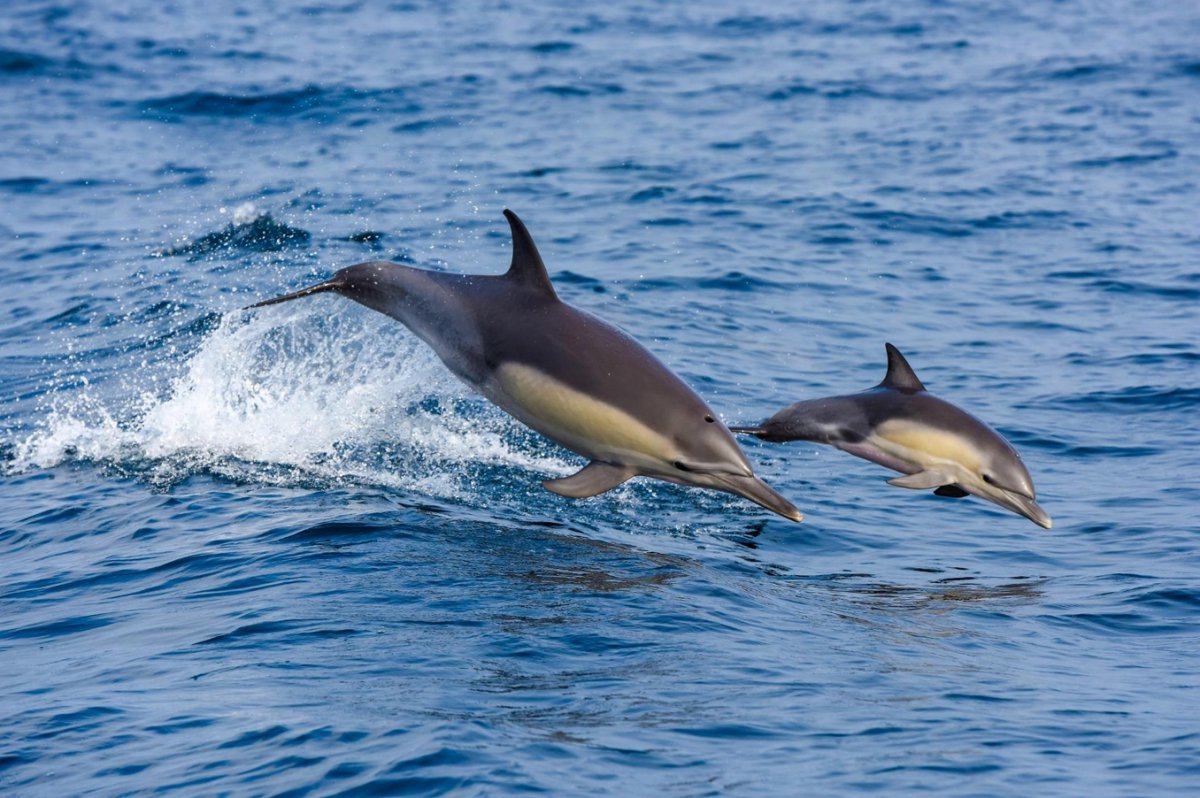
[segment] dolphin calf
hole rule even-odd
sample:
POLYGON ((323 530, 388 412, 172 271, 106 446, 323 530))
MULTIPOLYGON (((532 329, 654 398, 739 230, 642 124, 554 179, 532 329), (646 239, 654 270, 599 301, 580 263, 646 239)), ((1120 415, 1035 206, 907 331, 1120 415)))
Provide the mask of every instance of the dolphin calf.
POLYGON ((929 393, 899 350, 889 342, 886 346, 888 364, 885 379, 875 387, 859 393, 802 401, 788 406, 756 427, 731 427, 733 432, 750 434, 771 442, 803 440, 827 444, 907 475, 888 480, 889 484, 910 489, 935 489, 935 494, 959 498, 971 493, 1025 517, 1045 528, 1053 526, 1050 516, 1038 505, 1031 477, 1013 446, 988 425, 956 406, 929 393))
POLYGON ((452 275, 375 260, 340 269, 331 279, 290 294, 250 305, 256 308, 326 292, 337 293, 398 320, 429 345, 455 375, 513 417, 562 446, 592 461, 575 475, 542 482, 549 491, 572 498, 592 497, 612 489, 635 476, 646 476, 679 484, 701 486, 740 495, 792 521, 802 521, 801 511, 759 479, 730 431, 692 389, 631 337, 598 318, 560 301, 532 238, 516 213, 504 210, 512 232, 512 264, 504 275, 452 275))

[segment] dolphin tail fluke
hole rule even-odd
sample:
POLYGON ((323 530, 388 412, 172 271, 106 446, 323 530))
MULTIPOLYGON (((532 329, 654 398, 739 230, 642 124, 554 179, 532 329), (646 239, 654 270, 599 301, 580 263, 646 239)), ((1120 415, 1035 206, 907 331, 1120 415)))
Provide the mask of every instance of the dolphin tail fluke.
POLYGON ((311 286, 292 293, 266 300, 246 306, 243 310, 247 310, 282 303, 314 294, 338 290, 345 287, 342 281, 335 279, 311 286))

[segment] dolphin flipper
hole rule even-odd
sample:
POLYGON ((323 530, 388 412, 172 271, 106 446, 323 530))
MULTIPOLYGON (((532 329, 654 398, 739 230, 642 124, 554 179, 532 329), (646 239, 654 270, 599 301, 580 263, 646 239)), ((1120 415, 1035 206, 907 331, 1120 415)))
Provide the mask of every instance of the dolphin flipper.
POLYGON ((543 481, 543 487, 552 492, 570 498, 588 498, 609 491, 635 476, 634 470, 628 467, 618 466, 598 461, 593 461, 580 471, 570 476, 558 479, 543 481))
POLYGON ((956 481, 953 476, 939 469, 934 468, 925 470, 912 474, 887 480, 888 484, 898 487, 919 490, 939 487, 952 484, 956 481))

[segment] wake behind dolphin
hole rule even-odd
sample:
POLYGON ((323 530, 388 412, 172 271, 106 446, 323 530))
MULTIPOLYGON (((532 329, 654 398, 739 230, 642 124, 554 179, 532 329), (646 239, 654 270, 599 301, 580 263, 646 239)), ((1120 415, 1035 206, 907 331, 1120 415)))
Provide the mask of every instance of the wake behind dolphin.
POLYGON ((340 269, 330 280, 249 307, 256 308, 327 292, 338 293, 401 322, 430 346, 455 375, 513 417, 566 448, 592 460, 573 476, 542 482, 548 490, 574 499, 599 495, 639 475, 679 484, 701 486, 740 495, 792 521, 802 521, 801 511, 758 478, 728 428, 691 388, 626 333, 559 300, 536 246, 521 220, 506 208, 513 239, 512 264, 504 275, 451 275, 375 260, 340 269))
POLYGON ((888 342, 885 346, 888 358, 886 377, 878 386, 860 393, 801 401, 784 408, 762 424, 752 427, 735 427, 731 430, 774 442, 803 440, 827 444, 906 475, 888 480, 894 486, 915 489, 933 488, 938 495, 960 498, 971 493, 1016 513, 1047 529, 1053 525, 1050 517, 1037 503, 1033 482, 1017 451, 999 433, 964 410, 929 393, 899 350, 888 342))

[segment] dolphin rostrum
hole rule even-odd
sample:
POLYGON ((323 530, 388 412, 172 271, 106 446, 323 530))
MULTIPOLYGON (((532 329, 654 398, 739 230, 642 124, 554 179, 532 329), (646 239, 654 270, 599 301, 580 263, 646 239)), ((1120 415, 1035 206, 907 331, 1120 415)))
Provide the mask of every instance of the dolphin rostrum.
POLYGON ((757 477, 731 432, 692 389, 631 337, 607 323, 559 300, 530 233, 514 212, 504 210, 512 231, 512 261, 504 275, 452 275, 375 260, 340 269, 330 280, 249 307, 260 307, 324 292, 335 292, 398 320, 429 345, 455 375, 513 417, 561 445, 592 460, 575 475, 542 482, 548 490, 567 497, 584 498, 603 493, 640 474, 674 483, 707 487, 739 495, 795 522, 803 519, 798 509, 757 477))
POLYGON ((1050 517, 1038 504, 1030 475, 1013 446, 992 428, 960 408, 929 393, 899 350, 889 342, 886 346, 888 365, 885 379, 875 387, 859 393, 801 401, 787 407, 756 427, 731 427, 734 432, 750 434, 771 442, 803 440, 826 444, 907 475, 887 481, 900 488, 933 489, 939 495, 959 498, 971 493, 1021 515, 1047 529, 1053 525, 1050 517))

